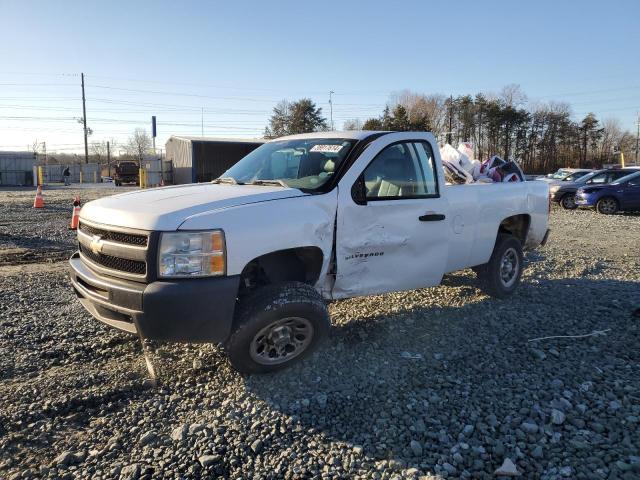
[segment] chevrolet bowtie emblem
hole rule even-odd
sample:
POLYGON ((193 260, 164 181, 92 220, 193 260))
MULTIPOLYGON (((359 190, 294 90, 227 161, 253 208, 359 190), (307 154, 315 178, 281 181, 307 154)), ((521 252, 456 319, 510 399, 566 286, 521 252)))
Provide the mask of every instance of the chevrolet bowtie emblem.
POLYGON ((92 238, 90 246, 91 250, 94 254, 98 254, 102 252, 103 247, 103 243, 102 238, 100 235, 94 235, 92 238))

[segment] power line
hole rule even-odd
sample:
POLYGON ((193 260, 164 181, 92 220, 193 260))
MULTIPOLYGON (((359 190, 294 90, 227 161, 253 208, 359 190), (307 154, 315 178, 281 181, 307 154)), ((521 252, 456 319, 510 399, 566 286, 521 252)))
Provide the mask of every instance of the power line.
MULTIPOLYGON (((219 85, 205 84, 186 82, 167 81, 165 80, 157 80, 137 79, 120 77, 93 75, 87 75, 87 77, 92 78, 118 80, 128 82, 146 83, 153 84, 178 85, 197 87, 204 88, 224 89, 246 91, 254 91, 258 92, 261 91, 275 93, 284 91, 281 89, 255 88, 248 87, 250 88, 225 85, 219 85)), ((305 91, 302 95, 320 95, 325 92, 320 91, 305 91)), ((294 92, 286 91, 288 95, 292 94, 294 92)), ((300 93, 301 91, 295 92, 300 93)))
POLYGON ((222 100, 232 100, 236 101, 238 100, 256 102, 267 102, 272 103, 280 101, 282 99, 261 99, 249 97, 234 97, 216 96, 199 94, 178 92, 157 91, 141 89, 135 89, 116 87, 112 87, 103 85, 87 84, 93 88, 97 88, 120 91, 126 92, 156 94, 160 95, 183 96, 199 98, 208 98, 222 100))
POLYGON ((596 90, 579 92, 572 92, 556 94, 545 95, 535 97, 538 98, 560 97, 565 96, 574 96, 587 95, 595 93, 606 93, 614 91, 628 90, 633 89, 640 89, 640 86, 630 86, 628 87, 621 87, 617 88, 596 90))
POLYGON ((70 87, 74 86, 73 84, 59 83, 26 83, 23 82, 19 83, 0 83, 0 86, 27 86, 31 87, 52 86, 63 86, 70 87))

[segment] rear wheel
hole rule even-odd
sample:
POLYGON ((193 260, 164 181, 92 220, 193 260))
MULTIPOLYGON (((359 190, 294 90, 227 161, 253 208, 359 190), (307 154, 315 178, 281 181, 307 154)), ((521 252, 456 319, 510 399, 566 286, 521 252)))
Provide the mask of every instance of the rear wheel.
POLYGON ((498 298, 505 298, 512 294, 519 284, 522 272, 523 262, 522 248, 519 240, 511 234, 499 234, 490 259, 488 263, 474 268, 480 283, 480 288, 489 295, 498 298))
POLYGON ((567 209, 572 210, 577 208, 577 206, 575 202, 575 195, 571 193, 563 196, 560 202, 561 206, 565 209, 567 209))
POLYGON ((300 360, 313 351, 327 335, 330 327, 329 314, 324 301, 315 289, 309 285, 297 282, 289 282, 264 286, 240 301, 235 323, 236 327, 224 345, 231 365, 237 370, 244 373, 264 373, 284 368, 300 360))
POLYGON ((604 197, 599 200, 596 205, 596 208, 599 213, 609 215, 614 214, 618 211, 619 207, 618 203, 615 198, 609 197, 604 197))

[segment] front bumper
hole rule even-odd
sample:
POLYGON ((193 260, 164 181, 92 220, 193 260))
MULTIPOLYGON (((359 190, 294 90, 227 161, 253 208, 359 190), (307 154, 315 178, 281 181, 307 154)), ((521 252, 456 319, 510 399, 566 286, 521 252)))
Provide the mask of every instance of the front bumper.
POLYGON ((81 303, 92 316, 104 323, 127 332, 137 334, 146 339, 164 341, 187 342, 211 342, 215 343, 224 341, 230 335, 239 283, 239 276, 158 281, 146 284, 99 275, 83 263, 76 251, 69 261, 69 276, 75 291, 81 303))
POLYGON ((562 191, 557 190, 555 191, 551 191, 549 192, 549 196, 550 200, 554 202, 559 203, 562 197, 566 192, 562 192, 562 191))
POLYGON ((576 193, 575 200, 575 204, 580 207, 594 207, 597 202, 597 198, 595 195, 591 194, 580 193, 576 193))

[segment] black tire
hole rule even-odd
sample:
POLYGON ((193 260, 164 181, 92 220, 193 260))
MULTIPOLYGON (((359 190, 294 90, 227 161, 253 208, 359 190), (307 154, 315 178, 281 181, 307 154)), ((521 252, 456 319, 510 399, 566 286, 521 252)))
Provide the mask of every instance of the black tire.
POLYGON ((563 196, 560 201, 560 204, 564 209, 569 210, 573 210, 577 208, 577 206, 575 203, 575 194, 571 193, 568 193, 563 196))
POLYGON ((615 214, 619 210, 619 206, 618 202, 615 198, 611 197, 604 197, 599 199, 596 205, 596 209, 598 213, 608 215, 615 214))
POLYGON ((519 285, 523 268, 523 260, 522 247, 520 242, 514 235, 499 233, 491 257, 488 263, 474 268, 479 279, 480 289, 490 296, 498 298, 505 298, 511 295, 519 285))
POLYGON ((297 281, 264 286, 241 300, 236 313, 233 331, 225 343, 228 360, 235 369, 243 373, 263 373, 275 371, 289 366, 311 353, 328 334, 330 327, 330 320, 327 307, 321 295, 309 285, 297 281))

